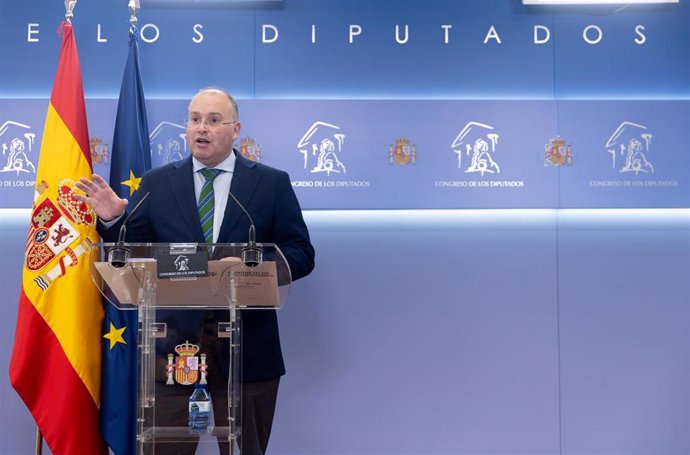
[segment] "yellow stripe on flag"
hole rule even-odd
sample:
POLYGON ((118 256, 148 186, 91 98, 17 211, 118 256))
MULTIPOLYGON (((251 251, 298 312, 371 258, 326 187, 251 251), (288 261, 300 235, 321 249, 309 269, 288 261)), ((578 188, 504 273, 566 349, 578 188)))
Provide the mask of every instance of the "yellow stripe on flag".
MULTIPOLYGON (((89 275, 89 251, 78 256, 77 264, 68 266, 69 272, 52 282, 48 289, 44 291, 34 282, 35 278, 60 265, 58 259, 54 259, 37 273, 24 266, 23 281, 23 288, 26 295, 54 333, 71 364, 88 389, 96 404, 100 404, 100 378, 101 370, 100 343, 84 343, 84 340, 100 340, 101 326, 104 314, 101 303, 100 294, 93 282, 84 280, 89 275)), ((48 108, 37 176, 37 183, 44 181, 49 183, 47 194, 52 201, 57 201, 57 183, 68 177, 74 179, 78 176, 91 176, 91 168, 84 154, 90 151, 81 151, 78 144, 52 105, 48 108)), ((81 239, 88 239, 92 242, 98 242, 98 235, 94 226, 83 224, 73 224, 79 232, 81 239)))

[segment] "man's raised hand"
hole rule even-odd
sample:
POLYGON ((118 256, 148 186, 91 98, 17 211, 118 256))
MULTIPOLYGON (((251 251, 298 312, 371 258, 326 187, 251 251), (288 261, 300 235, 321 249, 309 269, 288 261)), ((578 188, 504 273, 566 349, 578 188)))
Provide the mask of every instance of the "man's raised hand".
POLYGON ((84 192, 84 195, 75 194, 75 198, 80 201, 87 203, 94 211, 100 219, 106 222, 116 219, 124 214, 128 203, 127 199, 121 198, 114 192, 101 176, 97 174, 92 174, 92 180, 82 177, 76 184, 77 188, 84 192))

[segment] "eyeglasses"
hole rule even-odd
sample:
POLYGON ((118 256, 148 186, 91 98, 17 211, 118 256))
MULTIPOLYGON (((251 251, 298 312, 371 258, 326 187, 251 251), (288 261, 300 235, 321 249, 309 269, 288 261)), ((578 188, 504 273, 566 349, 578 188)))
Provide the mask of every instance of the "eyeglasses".
POLYGON ((217 128, 222 125, 226 125, 235 124, 239 121, 223 121, 223 118, 219 116, 212 116, 207 117, 195 116, 191 116, 186 120, 185 125, 187 127, 191 127, 195 128, 203 124, 206 128, 217 128))

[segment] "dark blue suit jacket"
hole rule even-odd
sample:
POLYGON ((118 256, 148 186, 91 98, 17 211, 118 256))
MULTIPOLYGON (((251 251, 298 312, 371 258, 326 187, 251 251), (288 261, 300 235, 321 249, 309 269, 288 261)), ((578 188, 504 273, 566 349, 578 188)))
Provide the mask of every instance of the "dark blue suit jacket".
MULTIPOLYGON (((251 215, 255 224, 257 242, 274 243, 281 249, 289 264, 293 281, 305 276, 313 270, 315 253, 296 197, 287 173, 246 159, 235 151, 237 158, 231 185, 231 191, 251 215)), ((144 175, 138 192, 140 196, 151 193, 128 221, 126 241, 131 242, 190 242, 205 243, 198 216, 194 187, 192 159, 189 158, 154 169, 144 175)), ((264 380, 282 375, 285 371, 280 345, 277 318, 274 310, 242 310, 242 376, 244 381, 264 380)), ((217 243, 246 242, 248 238, 249 220, 233 200, 229 197, 217 243)), ((116 241, 121 222, 101 232, 102 237, 107 241, 116 241)))

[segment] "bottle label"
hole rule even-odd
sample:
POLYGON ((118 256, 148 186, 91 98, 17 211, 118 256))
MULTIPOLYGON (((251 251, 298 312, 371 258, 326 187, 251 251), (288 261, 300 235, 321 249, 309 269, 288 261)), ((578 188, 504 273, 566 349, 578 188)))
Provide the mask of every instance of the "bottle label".
POLYGON ((192 410, 192 406, 196 405, 198 407, 197 412, 201 413, 206 412, 206 413, 210 413, 210 404, 212 404, 208 401, 195 401, 189 403, 189 411, 191 414, 192 410))

